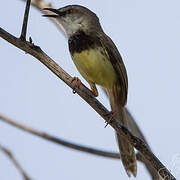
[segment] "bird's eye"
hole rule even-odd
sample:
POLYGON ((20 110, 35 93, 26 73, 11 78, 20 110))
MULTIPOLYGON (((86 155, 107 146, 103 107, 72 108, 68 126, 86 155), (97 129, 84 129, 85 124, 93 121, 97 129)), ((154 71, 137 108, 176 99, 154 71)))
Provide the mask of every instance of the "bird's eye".
POLYGON ((70 9, 68 10, 68 14, 70 14, 74 12, 72 11, 74 10, 70 9))

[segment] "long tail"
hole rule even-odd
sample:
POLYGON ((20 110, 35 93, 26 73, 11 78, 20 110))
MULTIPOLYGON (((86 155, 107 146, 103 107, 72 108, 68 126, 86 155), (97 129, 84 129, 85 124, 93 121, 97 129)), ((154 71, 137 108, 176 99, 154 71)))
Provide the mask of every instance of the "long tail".
MULTIPOLYGON (((137 168, 136 155, 133 147, 124 136, 120 136, 120 135, 116 133, 118 142, 118 144, 120 152, 121 159, 124 167, 129 177, 130 177, 132 173, 134 176, 135 178, 137 173, 137 168)), ((112 112, 114 112, 117 119, 119 119, 127 128, 128 126, 128 121, 127 123, 125 108, 119 103, 117 94, 116 92, 118 91, 114 90, 116 91, 112 90, 114 91, 109 92, 110 97, 110 101, 112 112)))

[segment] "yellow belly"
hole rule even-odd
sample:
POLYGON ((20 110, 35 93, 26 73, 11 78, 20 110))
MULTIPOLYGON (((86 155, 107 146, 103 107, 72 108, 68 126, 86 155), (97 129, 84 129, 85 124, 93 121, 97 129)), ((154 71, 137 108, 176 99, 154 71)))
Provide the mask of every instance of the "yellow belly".
POLYGON ((112 88, 113 85, 117 78, 115 71, 111 63, 108 59, 108 57, 105 53, 101 53, 103 52, 103 49, 100 47, 96 48, 98 49, 91 49, 85 50, 80 53, 74 53, 72 57, 75 64, 78 70, 81 74, 88 82, 97 84, 105 88, 112 88))

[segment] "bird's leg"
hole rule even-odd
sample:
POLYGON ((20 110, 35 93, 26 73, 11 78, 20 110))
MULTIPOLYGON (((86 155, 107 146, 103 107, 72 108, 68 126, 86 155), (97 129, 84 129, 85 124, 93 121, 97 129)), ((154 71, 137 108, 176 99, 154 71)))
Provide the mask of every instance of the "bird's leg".
POLYGON ((114 99, 115 95, 114 94, 113 89, 106 89, 110 99, 111 105, 111 111, 107 114, 108 118, 110 115, 110 117, 106 122, 105 128, 106 128, 108 124, 112 122, 112 119, 116 117, 118 112, 118 110, 116 106, 114 105, 115 103, 115 97, 114 99))
POLYGON ((76 87, 77 88, 82 84, 80 79, 78 77, 74 77, 71 82, 73 85, 73 92, 75 95, 76 91, 76 87))
POLYGON ((89 82, 89 84, 91 88, 91 91, 88 87, 88 91, 89 89, 95 98, 96 97, 98 96, 98 91, 96 87, 95 83, 93 83, 89 82))
POLYGON ((78 77, 74 77, 72 80, 73 86, 73 93, 76 93, 76 88, 77 88, 81 85, 85 87, 92 96, 97 97, 98 96, 98 92, 96 87, 94 83, 89 83, 91 88, 92 89, 90 89, 82 83, 80 79, 78 77))

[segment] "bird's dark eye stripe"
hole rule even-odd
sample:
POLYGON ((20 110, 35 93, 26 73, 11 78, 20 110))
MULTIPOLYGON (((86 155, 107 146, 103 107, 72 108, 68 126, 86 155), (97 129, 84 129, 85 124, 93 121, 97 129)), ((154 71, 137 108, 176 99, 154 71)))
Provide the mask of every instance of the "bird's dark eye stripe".
POLYGON ((67 10, 62 12, 59 12, 60 17, 61 16, 65 16, 66 14, 70 14, 74 12, 74 10, 72 9, 67 10))
POLYGON ((59 12, 60 17, 61 16, 64 16, 68 13, 65 11, 63 12, 59 12))
POLYGON ((74 12, 73 9, 69 9, 67 13, 69 14, 74 12))

